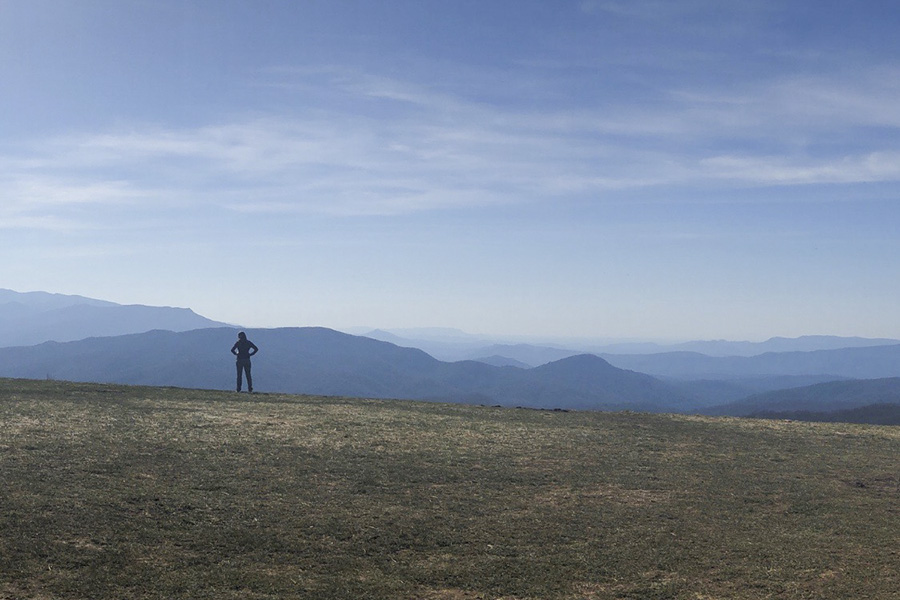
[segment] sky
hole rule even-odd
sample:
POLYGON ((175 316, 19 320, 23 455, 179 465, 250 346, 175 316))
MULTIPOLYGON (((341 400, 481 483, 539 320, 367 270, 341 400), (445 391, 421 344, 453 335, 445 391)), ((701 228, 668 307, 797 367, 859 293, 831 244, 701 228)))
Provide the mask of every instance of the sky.
POLYGON ((121 303, 188 307, 210 318, 250 327, 311 326, 350 328, 454 327, 471 333, 542 338, 759 340, 815 334, 900 338, 900 35, 900 4, 892 0, 345 0, 0 0, 0 288, 82 295, 121 303))

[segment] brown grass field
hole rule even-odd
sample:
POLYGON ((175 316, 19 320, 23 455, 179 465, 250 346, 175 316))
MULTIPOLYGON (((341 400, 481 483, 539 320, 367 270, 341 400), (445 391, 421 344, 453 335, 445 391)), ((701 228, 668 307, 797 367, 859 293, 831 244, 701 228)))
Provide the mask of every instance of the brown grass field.
POLYGON ((900 599, 900 428, 625 413, 555 412, 413 402, 275 395, 0 379, 0 599, 415 599, 434 600, 513 599, 900 599))

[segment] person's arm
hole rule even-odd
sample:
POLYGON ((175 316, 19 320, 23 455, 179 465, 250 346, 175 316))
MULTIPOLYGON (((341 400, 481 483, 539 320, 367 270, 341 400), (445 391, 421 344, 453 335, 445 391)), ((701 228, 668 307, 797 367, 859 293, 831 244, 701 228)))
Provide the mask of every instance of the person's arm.
POLYGON ((258 352, 258 348, 251 341, 250 346, 249 356, 253 356, 254 355, 258 352))
POLYGON ((231 352, 233 355, 237 355, 238 354, 237 349, 237 343, 236 343, 232 346, 231 351, 231 352))

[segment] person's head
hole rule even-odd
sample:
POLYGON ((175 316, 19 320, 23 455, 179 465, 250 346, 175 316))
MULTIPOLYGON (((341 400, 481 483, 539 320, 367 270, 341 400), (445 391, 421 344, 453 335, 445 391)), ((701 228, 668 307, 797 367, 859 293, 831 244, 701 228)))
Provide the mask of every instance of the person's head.
POLYGON ((238 333, 238 336, 240 340, 246 340, 247 335, 246 337, 245 331, 244 333, 243 331, 238 333))

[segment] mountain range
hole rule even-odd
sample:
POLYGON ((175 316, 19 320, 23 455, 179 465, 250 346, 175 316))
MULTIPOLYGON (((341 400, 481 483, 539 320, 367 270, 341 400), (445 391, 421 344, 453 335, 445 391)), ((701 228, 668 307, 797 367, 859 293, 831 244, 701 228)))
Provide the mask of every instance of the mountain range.
POLYGON ((712 415, 721 415, 742 416, 789 411, 796 412, 828 412, 843 411, 878 405, 900 405, 900 377, 880 379, 837 381, 752 395, 740 401, 719 407, 710 407, 705 412, 712 415))
POLYGON ((418 348, 441 360, 449 361, 466 360, 481 360, 493 363, 504 361, 508 364, 520 363, 524 366, 533 367, 578 354, 589 353, 604 356, 632 356, 634 360, 643 355, 680 354, 697 354, 712 358, 723 357, 750 357, 768 353, 803 352, 894 345, 900 345, 900 340, 887 338, 870 338, 816 335, 793 338, 774 337, 762 342, 714 340, 705 340, 668 344, 645 342, 608 342, 580 339, 563 339, 545 343, 497 341, 485 336, 478 336, 455 330, 425 328, 396 330, 357 330, 358 334, 401 346, 418 348))
POLYGON ((174 331, 186 331, 194 329, 228 325, 200 316, 188 308, 158 307, 139 305, 124 305, 80 296, 32 292, 22 293, 0 288, 0 347, 35 345, 47 341, 72 341, 94 336, 111 336, 143 332, 154 329, 164 329, 174 331))
MULTIPOLYGON (((541 408, 691 412, 744 415, 772 406, 794 410, 790 400, 805 392, 794 390, 775 391, 763 402, 727 407, 715 406, 735 398, 726 393, 700 395, 696 386, 710 382, 667 382, 642 373, 621 369, 592 354, 578 355, 529 369, 484 364, 476 361, 441 362, 422 351, 323 328, 278 328, 246 331, 262 350, 254 362, 255 388, 260 391, 379 398, 399 398, 541 408)), ((231 389, 235 375, 229 350, 237 336, 235 328, 212 328, 181 332, 158 331, 61 343, 50 342, 28 347, 0 348, 0 376, 217 389, 231 389)), ((855 397, 900 404, 900 377, 887 380, 882 394, 855 393, 855 397)), ((834 410, 860 406, 860 402, 820 404, 799 404, 834 410)), ((866 381, 847 381, 837 390, 846 395, 866 381)))
MULTIPOLYGON (((255 389, 276 392, 380 398, 399 398, 523 406, 536 408, 666 410, 687 406, 689 400, 669 385, 648 375, 617 369, 595 355, 579 355, 534 368, 496 367, 475 361, 441 362, 422 351, 323 328, 281 328, 246 331, 262 351, 254 361, 255 389)), ((235 374, 230 349, 238 332, 232 328, 214 328, 182 332, 159 331, 62 343, 50 342, 28 347, 0 348, 0 376, 219 389, 232 388, 235 374)))
POLYGON ((827 376, 833 379, 851 378, 868 379, 900 376, 900 344, 800 352, 772 352, 750 357, 713 357, 693 352, 676 352, 645 355, 600 355, 617 367, 636 370, 657 376, 687 380, 694 379, 734 379, 759 376, 797 376, 816 375, 827 376))
MULTIPOLYGON (((280 328, 247 331, 264 351, 253 363, 257 390, 262 391, 382 398, 404 398, 544 408, 689 412, 744 416, 806 413, 833 417, 841 411, 857 411, 847 418, 879 418, 888 423, 900 402, 900 344, 896 340, 813 336, 793 339, 777 338, 747 347, 748 342, 694 342, 713 353, 731 348, 746 352, 775 347, 794 350, 743 356, 717 356, 684 350, 646 354, 632 344, 600 347, 630 348, 636 352, 627 354, 581 352, 575 347, 499 343, 452 329, 370 331, 363 337, 321 328, 280 328), (462 352, 473 360, 441 360, 414 346, 422 341, 442 347, 443 355, 462 352), (878 394, 872 389, 874 379, 882 380, 878 394)), ((236 328, 205 318, 186 308, 127 306, 96 299, 39 292, 21 293, 0 289, 0 376, 228 389, 234 384, 233 364, 228 350, 236 337, 236 328)))

